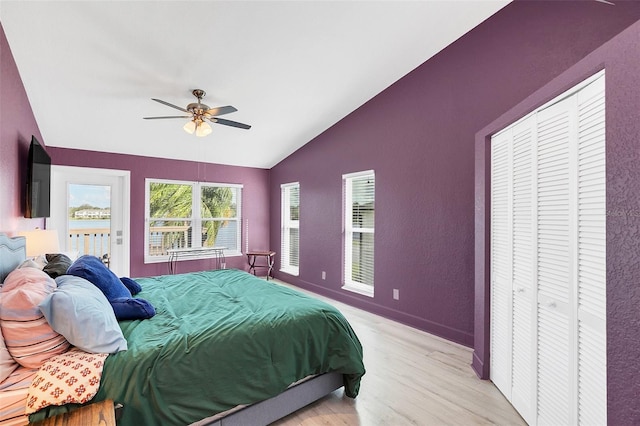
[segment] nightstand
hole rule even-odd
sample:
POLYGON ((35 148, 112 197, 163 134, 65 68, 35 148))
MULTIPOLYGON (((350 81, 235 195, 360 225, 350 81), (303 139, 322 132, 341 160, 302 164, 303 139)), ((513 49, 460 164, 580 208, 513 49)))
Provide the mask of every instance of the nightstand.
POLYGON ((256 268, 266 268, 267 272, 266 279, 269 280, 269 277, 273 278, 273 268, 275 257, 276 252, 268 250, 266 251, 249 251, 246 253, 249 265, 249 273, 256 275, 256 268), (266 265, 256 265, 256 259, 260 257, 265 257, 266 261, 266 265))

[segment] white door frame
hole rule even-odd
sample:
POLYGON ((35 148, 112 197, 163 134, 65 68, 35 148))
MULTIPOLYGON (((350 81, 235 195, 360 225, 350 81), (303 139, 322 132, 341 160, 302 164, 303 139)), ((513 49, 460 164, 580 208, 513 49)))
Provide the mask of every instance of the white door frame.
MULTIPOLYGON (((58 194, 51 197, 51 216, 48 220, 48 227, 59 230, 61 235, 68 235, 67 202, 69 195, 69 184, 84 184, 107 185, 112 188, 111 199, 111 244, 112 268, 118 277, 129 276, 130 264, 130 170, 119 170, 66 166, 52 165, 52 194, 58 194)), ((65 249, 68 238, 62 238, 61 250, 65 249)))

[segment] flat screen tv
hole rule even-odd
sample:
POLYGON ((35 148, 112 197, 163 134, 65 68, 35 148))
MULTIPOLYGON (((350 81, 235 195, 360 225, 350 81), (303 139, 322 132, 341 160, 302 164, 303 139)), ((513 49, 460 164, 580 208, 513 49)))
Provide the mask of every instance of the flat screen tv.
POLYGON ((32 137, 28 157, 27 170, 25 218, 38 218, 50 216, 50 192, 51 170, 51 160, 45 149, 33 135, 32 137))

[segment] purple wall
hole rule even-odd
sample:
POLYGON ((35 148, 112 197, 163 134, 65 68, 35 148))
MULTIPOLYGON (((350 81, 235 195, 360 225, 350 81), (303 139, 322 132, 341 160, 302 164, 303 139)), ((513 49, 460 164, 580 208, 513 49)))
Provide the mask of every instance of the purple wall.
MULTIPOLYGON (((245 185, 245 213, 250 214, 252 246, 268 242, 271 249, 280 250, 280 184, 299 180, 301 187, 301 263, 299 278, 276 272, 277 276, 300 286, 473 347, 480 372, 487 360, 485 323, 487 319, 482 273, 476 300, 473 275, 483 266, 483 209, 474 211, 474 169, 483 168, 482 155, 474 156, 475 134, 526 99, 532 104, 570 84, 600 62, 607 64, 608 209, 618 213, 608 218, 608 376, 609 421, 619 424, 637 423, 640 416, 639 402, 633 393, 640 382, 638 320, 640 264, 638 260, 639 205, 638 146, 640 98, 638 91, 638 24, 585 60, 577 69, 573 66, 640 18, 640 2, 616 1, 616 7, 597 2, 516 1, 273 168, 269 171, 51 148, 56 164, 132 169, 131 254, 132 276, 164 273, 164 265, 142 265, 142 250, 144 177, 199 179, 204 171, 207 180, 232 181, 240 178, 245 185), (341 174, 367 169, 376 169, 376 295, 373 299, 341 291, 341 174), (556 82, 541 94, 530 96, 551 81, 556 82), (400 289, 400 301, 392 300, 392 288, 400 289), (327 271, 327 281, 321 280, 321 271, 327 271)), ((30 135, 39 133, 3 33, 0 38, 1 55, 0 94, 0 232, 39 226, 40 221, 21 219, 22 161, 30 135)))
MULTIPOLYGON (((475 133, 640 18, 640 2, 617 2, 615 7, 596 2, 537 2, 515 1, 293 154, 271 170, 271 199, 278 200, 281 183, 299 181, 301 190, 300 275, 296 278, 277 271, 276 276, 308 289, 470 346, 474 344, 474 141, 475 133), (342 281, 341 174, 374 168, 376 175, 375 298, 370 298, 341 290, 342 281), (393 300, 391 291, 399 288, 400 301, 393 300), (325 282, 321 278, 321 271, 327 272, 325 282)), ((280 248, 280 203, 271 202, 271 248, 280 248)))
POLYGON ((23 219, 25 204, 26 169, 28 152, 32 134, 41 142, 46 144, 41 135, 34 117, 14 60, 6 39, 3 29, 0 23, 0 232, 12 235, 21 230, 29 230, 44 226, 44 219, 23 219))
POLYGON ((640 21, 598 49, 557 78, 478 132, 476 136, 476 292, 474 369, 483 377, 489 377, 489 301, 490 287, 488 262, 489 256, 489 167, 489 136, 603 68, 605 69, 606 94, 607 221, 607 360, 608 423, 618 425, 640 423, 640 401, 637 396, 640 383, 640 265, 640 122, 640 21))
MULTIPOLYGON (((243 252, 246 240, 245 229, 246 221, 249 221, 249 249, 268 246, 269 201, 268 195, 269 171, 262 169, 211 164, 118 154, 51 147, 47 149, 52 158, 52 163, 58 165, 127 170, 131 171, 131 196, 130 225, 131 241, 130 250, 131 276, 136 277, 167 274, 167 263, 144 264, 145 178, 153 178, 225 183, 243 184, 242 199, 243 232, 242 245, 243 252)), ((208 269, 210 260, 180 262, 178 267, 180 272, 187 272, 208 269)), ((227 268, 248 269, 246 257, 227 257, 227 268)))

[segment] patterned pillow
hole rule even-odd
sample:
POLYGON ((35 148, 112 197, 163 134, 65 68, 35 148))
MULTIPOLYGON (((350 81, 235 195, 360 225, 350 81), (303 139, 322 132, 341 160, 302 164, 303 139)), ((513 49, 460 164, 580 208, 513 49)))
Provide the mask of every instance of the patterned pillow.
POLYGON ((50 405, 62 405, 70 403, 84 404, 93 398, 98 391, 105 359, 109 354, 89 354, 74 348, 65 353, 51 358, 42 365, 31 384, 27 398, 26 414, 30 414, 50 405))
POLYGON ((66 352, 70 346, 66 339, 51 328, 37 305, 57 287, 55 281, 42 271, 34 268, 24 268, 15 270, 8 275, 1 289, 0 306, 0 325, 6 346, 13 359, 21 365, 28 368, 38 368, 44 361, 52 356, 66 352))

